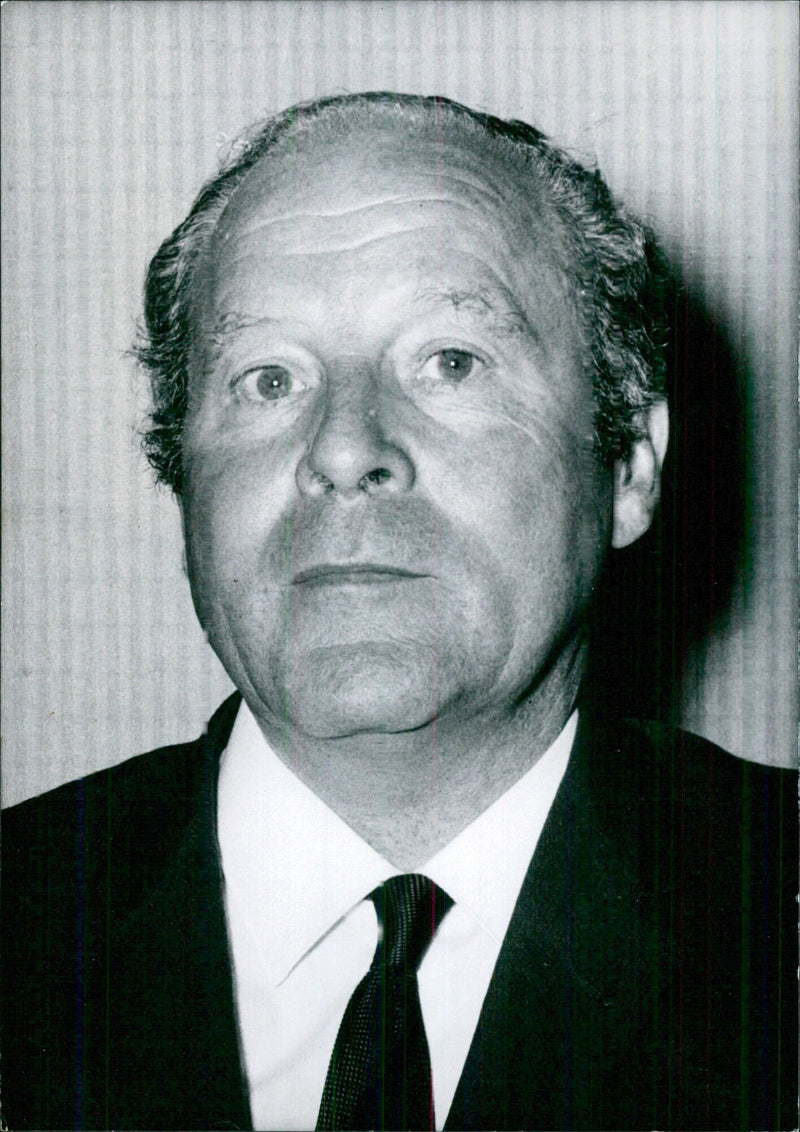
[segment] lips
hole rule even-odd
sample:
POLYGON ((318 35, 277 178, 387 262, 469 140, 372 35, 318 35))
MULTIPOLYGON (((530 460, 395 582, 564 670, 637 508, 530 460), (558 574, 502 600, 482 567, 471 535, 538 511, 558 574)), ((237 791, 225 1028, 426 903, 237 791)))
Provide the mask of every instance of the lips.
POLYGON ((293 578, 292 585, 307 587, 353 585, 379 585, 419 579, 428 576, 398 567, 374 563, 359 563, 357 564, 320 564, 301 571, 293 578))

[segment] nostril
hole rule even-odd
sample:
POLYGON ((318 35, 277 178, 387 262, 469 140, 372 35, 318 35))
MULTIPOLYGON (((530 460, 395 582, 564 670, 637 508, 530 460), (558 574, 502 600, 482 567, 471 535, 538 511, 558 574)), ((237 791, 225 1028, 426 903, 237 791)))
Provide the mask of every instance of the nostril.
POLYGON ((302 491, 313 496, 327 495, 335 490, 334 484, 327 476, 311 467, 308 460, 304 458, 297 467, 296 478, 298 485, 302 491))
POLYGON ((360 490, 368 492, 374 487, 379 486, 392 478, 392 474, 390 470, 384 467, 372 469, 359 480, 358 487, 360 490))

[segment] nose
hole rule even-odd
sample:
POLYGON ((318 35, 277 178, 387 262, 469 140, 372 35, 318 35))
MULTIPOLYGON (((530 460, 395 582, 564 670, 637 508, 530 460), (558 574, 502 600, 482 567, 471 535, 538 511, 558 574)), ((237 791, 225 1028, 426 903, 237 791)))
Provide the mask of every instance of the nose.
POLYGON ((317 496, 335 492, 344 498, 353 498, 365 494, 397 494, 409 491, 414 484, 415 470, 411 457, 402 445, 387 437, 384 421, 387 412, 379 406, 379 390, 376 382, 369 374, 351 367, 326 383, 322 412, 311 441, 298 466, 297 473, 298 488, 306 495, 317 496))

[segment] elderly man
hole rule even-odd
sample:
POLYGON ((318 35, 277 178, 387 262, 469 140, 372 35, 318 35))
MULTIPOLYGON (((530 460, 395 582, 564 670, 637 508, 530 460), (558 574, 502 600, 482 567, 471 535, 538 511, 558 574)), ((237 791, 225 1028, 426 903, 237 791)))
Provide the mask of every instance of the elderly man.
POLYGON ((741 762, 690 736, 610 719, 585 683, 588 608, 606 554, 648 530, 668 436, 660 360, 645 301, 651 280, 643 229, 615 208, 603 183, 522 123, 501 121, 440 99, 377 94, 329 99, 294 108, 262 125, 208 186, 149 268, 143 357, 156 392, 148 454, 180 502, 193 600, 207 636, 238 689, 197 743, 146 755, 20 806, 6 820, 6 1119, 12 1128, 782 1128, 794 1124, 794 790, 787 774, 741 762))

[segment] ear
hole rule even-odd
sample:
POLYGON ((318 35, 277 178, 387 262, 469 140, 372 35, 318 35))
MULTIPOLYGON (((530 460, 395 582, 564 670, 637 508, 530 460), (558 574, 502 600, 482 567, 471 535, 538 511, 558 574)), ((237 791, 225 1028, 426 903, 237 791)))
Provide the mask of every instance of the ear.
POLYGON ((660 479, 668 438, 668 412, 666 400, 661 398, 648 409, 645 419, 644 435, 634 443, 629 459, 616 461, 614 468, 614 489, 612 547, 619 548, 628 546, 646 532, 650 525, 660 496, 660 479))

